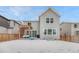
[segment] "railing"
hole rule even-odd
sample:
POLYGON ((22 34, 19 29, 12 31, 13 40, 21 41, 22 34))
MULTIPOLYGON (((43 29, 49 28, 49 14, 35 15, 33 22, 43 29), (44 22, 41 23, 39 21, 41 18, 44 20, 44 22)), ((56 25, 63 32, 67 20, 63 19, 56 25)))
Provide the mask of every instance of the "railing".
POLYGON ((2 41, 6 41, 19 39, 19 34, 0 34, 0 43, 2 41))

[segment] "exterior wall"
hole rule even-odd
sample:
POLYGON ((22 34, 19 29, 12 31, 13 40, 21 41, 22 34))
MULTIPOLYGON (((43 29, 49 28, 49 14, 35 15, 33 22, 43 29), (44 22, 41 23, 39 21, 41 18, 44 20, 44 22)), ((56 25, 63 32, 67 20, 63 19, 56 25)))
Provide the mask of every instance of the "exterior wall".
POLYGON ((50 11, 48 11, 43 15, 41 16, 39 20, 40 20, 40 37, 43 38, 49 38, 50 39, 51 38, 56 39, 60 39, 60 25, 59 16, 58 16, 54 13, 49 10, 50 11), (44 29, 52 29, 55 28, 56 30, 56 35, 44 35, 44 29), (49 17, 50 19, 50 17, 54 19, 54 22, 49 24, 46 23, 46 18, 49 17))
POLYGON ((2 16, 0 16, 0 26, 2 26, 6 28, 10 27, 9 26, 9 20, 7 19, 2 16))
POLYGON ((79 31, 79 24, 75 23, 62 23, 60 26, 60 28, 63 30, 60 31, 62 35, 65 34, 73 36, 75 35, 75 31, 79 31), (74 24, 77 24, 77 28, 74 28, 74 24))
POLYGON ((19 34, 19 24, 18 24, 14 21, 10 21, 10 29, 8 29, 8 33, 11 34, 19 34))
POLYGON ((76 31, 78 31, 79 32, 79 23, 62 23, 61 26, 62 30, 60 31, 61 33, 61 35, 66 34, 66 37, 61 40, 67 39, 65 40, 68 41, 69 41, 69 40, 73 42, 79 42, 79 33, 78 34, 77 36, 76 31), (74 27, 74 24, 78 25, 77 26, 77 28, 74 27), (68 36, 72 37, 68 39, 68 36))
POLYGON ((25 31, 38 31, 37 32, 38 35, 39 33, 39 21, 26 21, 25 22, 24 21, 22 25, 28 25, 29 22, 31 23, 32 29, 30 30, 29 29, 25 31))
POLYGON ((60 34, 62 35, 66 34, 67 35, 71 35, 71 24, 66 23, 62 23, 60 26, 60 34))
POLYGON ((9 20, 2 16, 0 16, 0 34, 3 33, 5 34, 8 33, 7 27, 8 29, 9 26, 8 20, 9 22, 9 20))
POLYGON ((4 34, 8 33, 8 32, 7 28, 0 26, 0 34, 4 34))
POLYGON ((79 31, 79 24, 77 23, 75 23, 71 25, 71 34, 72 36, 77 34, 74 32, 79 31), (77 24, 77 28, 74 28, 74 24, 77 24))
POLYGON ((33 29, 32 27, 32 32, 33 30, 37 31, 37 34, 39 34, 39 21, 37 22, 31 22, 33 29))

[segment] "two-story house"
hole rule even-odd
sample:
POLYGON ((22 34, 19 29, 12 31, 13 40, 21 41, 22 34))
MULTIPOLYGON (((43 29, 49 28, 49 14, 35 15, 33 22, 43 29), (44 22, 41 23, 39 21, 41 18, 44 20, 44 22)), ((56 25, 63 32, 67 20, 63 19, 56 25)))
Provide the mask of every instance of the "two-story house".
POLYGON ((28 25, 30 22, 32 29, 28 30, 25 30, 25 31, 24 35, 26 32, 27 36, 29 32, 30 36, 32 36, 36 37, 36 35, 39 35, 41 39, 60 39, 60 19, 59 21, 60 15, 58 14, 59 13, 54 10, 50 8, 49 9, 39 16, 39 17, 38 21, 26 21, 22 22, 22 25, 28 25))

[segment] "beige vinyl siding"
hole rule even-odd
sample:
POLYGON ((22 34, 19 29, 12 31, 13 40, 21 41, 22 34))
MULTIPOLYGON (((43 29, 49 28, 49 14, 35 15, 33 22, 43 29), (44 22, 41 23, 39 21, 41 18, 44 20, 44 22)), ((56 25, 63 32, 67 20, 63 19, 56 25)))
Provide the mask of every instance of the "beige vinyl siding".
POLYGON ((65 23, 63 24, 61 24, 60 27, 61 31, 60 29, 61 35, 68 34, 66 35, 71 35, 71 24, 66 23, 68 24, 65 23))

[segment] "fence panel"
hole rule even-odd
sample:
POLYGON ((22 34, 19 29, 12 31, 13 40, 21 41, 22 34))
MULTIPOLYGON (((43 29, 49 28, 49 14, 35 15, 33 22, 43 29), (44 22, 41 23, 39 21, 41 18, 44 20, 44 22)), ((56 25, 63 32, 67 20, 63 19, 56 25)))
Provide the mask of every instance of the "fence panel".
POLYGON ((6 41, 19 39, 19 34, 0 34, 0 41, 6 41))
POLYGON ((79 41, 79 36, 75 35, 76 36, 66 35, 60 35, 60 40, 66 41, 77 42, 79 41))

